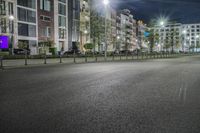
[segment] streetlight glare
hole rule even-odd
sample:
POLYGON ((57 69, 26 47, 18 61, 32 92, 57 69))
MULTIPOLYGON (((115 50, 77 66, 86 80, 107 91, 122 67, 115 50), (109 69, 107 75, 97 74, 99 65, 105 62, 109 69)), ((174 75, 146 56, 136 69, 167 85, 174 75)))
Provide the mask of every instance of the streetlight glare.
POLYGON ((14 16, 12 14, 10 17, 9 15, 9 20, 12 20, 10 21, 14 20, 14 16))
POLYGON ((185 34, 188 32, 185 30, 184 29, 182 33, 185 34))
POLYGON ((108 5, 109 4, 109 0, 105 0, 103 1, 104 5, 108 5))
POLYGON ((89 32, 86 30, 83 32, 86 34, 89 32))
POLYGON ((161 21, 160 24, 162 27, 164 25, 164 21, 161 21))

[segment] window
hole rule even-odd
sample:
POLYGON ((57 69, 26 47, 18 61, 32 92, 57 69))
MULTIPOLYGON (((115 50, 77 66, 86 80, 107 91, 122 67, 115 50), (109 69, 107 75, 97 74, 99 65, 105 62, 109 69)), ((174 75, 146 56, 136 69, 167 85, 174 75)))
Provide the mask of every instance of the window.
POLYGON ((17 0, 17 4, 21 6, 29 7, 30 8, 34 8, 35 10, 36 6, 36 0, 17 0))
POLYGON ((59 27, 66 27, 66 17, 59 16, 59 27))
POLYGON ((26 24, 18 23, 18 34, 22 36, 36 37, 36 26, 34 25, 30 25, 26 24))
POLYGON ((41 10, 50 11, 51 9, 51 4, 50 0, 40 0, 40 8, 41 10))
POLYGON ((0 15, 5 15, 6 13, 6 8, 5 1, 1 1, 3 2, 0 4, 0 15))
POLYGON ((35 23, 36 21, 36 13, 32 11, 26 9, 20 8, 18 6, 18 19, 21 21, 23 21, 35 23))
POLYGON ((43 27, 42 33, 43 31, 42 35, 45 37, 50 37, 51 35, 51 28, 49 27, 45 27, 44 29, 43 27))
POLYGON ((58 0, 61 2, 66 3, 66 0, 58 0))
POLYGON ((8 5, 8 11, 9 15, 13 15, 14 14, 13 9, 13 3, 9 2, 8 5))
POLYGON ((59 3, 58 7, 59 9, 59 14, 64 15, 66 15, 66 5, 64 5, 59 3))
POLYGON ((59 28, 59 39, 64 39, 65 37, 65 29, 63 29, 59 28))

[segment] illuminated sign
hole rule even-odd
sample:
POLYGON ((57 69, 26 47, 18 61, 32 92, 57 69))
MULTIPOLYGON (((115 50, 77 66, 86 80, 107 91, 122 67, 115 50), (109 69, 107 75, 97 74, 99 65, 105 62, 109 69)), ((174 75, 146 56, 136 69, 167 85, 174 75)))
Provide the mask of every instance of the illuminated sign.
POLYGON ((9 47, 9 37, 7 36, 0 36, 0 49, 8 49, 9 47))

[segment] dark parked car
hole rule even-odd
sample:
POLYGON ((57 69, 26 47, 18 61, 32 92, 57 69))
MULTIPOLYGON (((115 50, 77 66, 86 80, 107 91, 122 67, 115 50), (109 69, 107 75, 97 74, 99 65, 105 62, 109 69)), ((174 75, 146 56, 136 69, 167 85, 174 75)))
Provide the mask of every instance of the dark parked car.
POLYGON ((63 56, 64 55, 75 55, 73 54, 77 55, 81 55, 81 54, 80 50, 72 50, 64 52, 63 56))
POLYGON ((17 55, 25 55, 27 51, 27 55, 30 55, 30 49, 14 49, 14 54, 17 55))

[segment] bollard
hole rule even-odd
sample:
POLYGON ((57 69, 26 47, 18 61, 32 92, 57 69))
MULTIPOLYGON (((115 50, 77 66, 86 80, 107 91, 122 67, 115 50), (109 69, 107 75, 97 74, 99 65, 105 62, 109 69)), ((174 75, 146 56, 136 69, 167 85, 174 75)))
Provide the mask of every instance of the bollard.
POLYGON ((120 55, 120 62, 122 60, 121 53, 120 55))
POLYGON ((45 51, 44 60, 44 64, 47 64, 47 58, 46 53, 45 51))
POLYGON ((85 56, 85 63, 87 63, 87 56, 85 56))
POLYGON ((0 69, 3 69, 3 57, 1 55, 0 60, 0 64, 1 62, 0 69))
POLYGON ((73 58, 73 62, 76 63, 76 56, 74 54, 73 58))
POLYGON ((144 53, 142 53, 142 61, 144 58, 144 53))
POLYGON ((137 52, 137 61, 139 58, 139 56, 137 52))
POLYGON ((114 54, 113 52, 112 61, 114 61, 114 54))
POLYGON ((132 53, 132 60, 134 60, 134 53, 132 53))
POLYGON ((60 60, 60 63, 62 63, 62 57, 61 52, 59 56, 60 60))
POLYGON ((98 62, 98 59, 96 55, 95 57, 95 61, 98 62))
POLYGON ((25 66, 27 66, 28 65, 27 60, 27 49, 25 52, 25 66))

